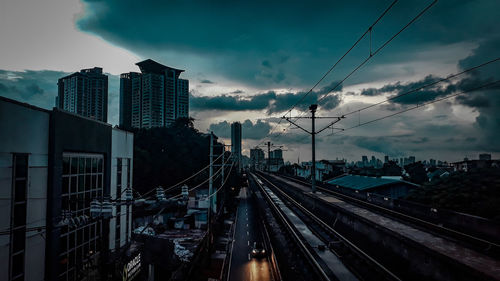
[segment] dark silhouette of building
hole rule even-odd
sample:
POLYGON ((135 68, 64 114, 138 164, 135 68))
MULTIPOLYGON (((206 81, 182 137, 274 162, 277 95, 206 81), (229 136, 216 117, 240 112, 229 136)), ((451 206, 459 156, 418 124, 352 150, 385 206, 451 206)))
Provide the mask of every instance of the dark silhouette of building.
POLYGON ((134 78, 138 78, 140 75, 140 73, 134 72, 124 73, 120 75, 120 99, 119 120, 119 124, 121 128, 128 130, 132 129, 132 82, 134 78))
POLYGON ((149 59, 135 64, 140 67, 141 73, 125 73, 121 75, 120 93, 123 100, 120 104, 120 125, 124 128, 142 128, 165 127, 171 126, 178 118, 189 118, 189 81, 178 77, 184 70, 177 69, 166 66, 149 59))
POLYGON ((102 73, 102 68, 98 67, 95 67, 90 69, 83 69, 79 72, 77 72, 59 79, 58 82, 58 95, 56 99, 56 106, 57 108, 100 121, 107 122, 108 100, 108 76, 102 73))
POLYGON ((239 171, 241 167, 241 163, 242 141, 242 130, 241 123, 237 122, 235 122, 231 124, 231 150, 234 161, 238 163, 238 171, 239 171))
POLYGON ((487 161, 491 160, 491 154, 486 154, 486 153, 484 154, 480 154, 479 156, 479 160, 487 160, 487 161))

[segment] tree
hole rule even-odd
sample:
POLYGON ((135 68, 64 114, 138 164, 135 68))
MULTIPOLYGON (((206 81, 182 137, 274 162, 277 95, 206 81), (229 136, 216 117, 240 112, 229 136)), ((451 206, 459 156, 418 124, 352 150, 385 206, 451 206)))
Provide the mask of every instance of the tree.
MULTIPOLYGON (((165 187, 169 187, 190 176, 208 165, 209 161, 209 136, 201 133, 194 128, 192 118, 182 118, 177 120, 171 127, 163 127, 148 129, 139 129, 134 132, 134 163, 133 176, 134 188, 140 192, 143 193, 159 186, 165 187)), ((186 183, 189 185, 200 182, 208 177, 208 169, 207 169, 186 183)))
POLYGON ((404 176, 405 180, 418 184, 422 184, 428 181, 428 178, 423 164, 419 161, 418 162, 410 164, 404 166, 405 171, 407 172, 409 176, 404 176))

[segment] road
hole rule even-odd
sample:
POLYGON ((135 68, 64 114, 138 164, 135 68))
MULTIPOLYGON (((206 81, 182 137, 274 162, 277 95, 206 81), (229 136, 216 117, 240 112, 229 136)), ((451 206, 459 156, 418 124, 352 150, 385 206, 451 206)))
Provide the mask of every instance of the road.
POLYGON ((248 189, 244 186, 240 191, 239 195, 240 201, 237 214, 237 218, 232 253, 230 264, 229 280, 235 281, 239 280, 244 281, 258 280, 261 281, 272 280, 268 258, 252 258, 250 255, 254 242, 258 241, 262 243, 263 238, 260 225, 260 219, 258 215, 257 207, 248 189))

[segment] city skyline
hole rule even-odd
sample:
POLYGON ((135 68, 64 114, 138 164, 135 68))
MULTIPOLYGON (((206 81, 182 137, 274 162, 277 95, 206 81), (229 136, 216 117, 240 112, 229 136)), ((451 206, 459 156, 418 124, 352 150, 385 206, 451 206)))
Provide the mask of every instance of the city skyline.
MULTIPOLYGON (((127 37, 122 34, 132 26, 124 24, 119 31, 109 23, 122 20, 121 16, 131 12, 130 7, 118 6, 112 1, 101 4, 109 9, 119 10, 124 13, 107 14, 93 2, 74 0, 42 4, 28 1, 10 1, 4 3, 1 20, 4 26, 16 22, 20 32, 0 34, 5 40, 5 51, 17 51, 22 59, 14 59, 5 52, 0 55, 3 63, 0 67, 0 95, 50 109, 57 94, 56 80, 77 70, 96 66, 102 67, 109 80, 108 123, 119 125, 120 74, 136 71, 135 62, 150 58, 188 71, 184 75, 190 82, 190 116, 196 119, 195 126, 203 132, 213 131, 226 140, 230 140, 230 123, 240 121, 243 127, 243 150, 245 155, 273 130, 280 132, 287 126, 277 125, 282 114, 305 94, 337 58, 342 54, 389 3, 371 3, 367 5, 343 4, 335 10, 326 3, 316 2, 348 23, 347 29, 329 22, 323 12, 318 12, 314 26, 319 30, 309 33, 288 23, 294 21, 288 17, 283 19, 267 18, 257 13, 259 18, 284 38, 276 40, 237 20, 234 26, 216 30, 211 24, 206 26, 213 39, 225 36, 229 39, 227 46, 203 36, 185 36, 182 29, 201 35, 195 28, 197 21, 182 24, 183 28, 168 29, 171 35, 168 41, 149 31, 127 37), (340 34, 335 41, 320 35, 327 30, 331 34, 340 34), (299 38, 307 38, 308 44, 285 44, 299 38), (245 27, 248 35, 238 39, 237 28, 245 27), (48 16, 56 5, 60 12, 57 17, 48 16), (357 13, 356 6, 363 7, 365 12, 362 16, 357 13), (268 47, 253 44, 269 40, 268 47), (53 17, 52 21, 36 20, 53 17), (228 72, 226 65, 235 65, 228 72), (45 27, 36 33, 38 25, 45 27), (29 46, 38 46, 36 52, 29 46), (53 52, 56 45, 60 52, 53 52), (233 52, 225 52, 230 47, 233 52)), ((495 21, 493 12, 498 4, 487 1, 460 3, 452 10, 446 2, 439 1, 430 11, 401 34, 357 73, 348 79, 321 103, 317 114, 330 115, 347 113, 371 104, 480 64, 494 57, 500 43, 498 31, 491 29, 495 21), (456 15, 469 11, 482 17, 465 19, 456 15)), ((455 161, 471 155, 487 152, 498 158, 500 153, 494 141, 497 137, 498 96, 493 89, 463 95, 338 135, 318 137, 317 148, 326 158, 341 158, 356 159, 367 153, 398 155, 413 154, 423 158, 438 154, 440 158, 455 161)), ((430 101, 498 77, 497 68, 493 63, 472 74, 467 74, 439 87, 431 87, 419 94, 386 103, 340 122, 341 127, 349 127, 363 120, 368 121, 421 102, 430 101)), ((373 48, 377 47, 394 31, 405 23, 401 18, 408 18, 424 4, 415 1, 396 4, 373 32, 373 48)), ((295 111, 299 114, 346 74, 368 50, 364 40, 313 92, 295 111)), ((286 160, 290 161, 308 155, 307 141, 298 131, 288 130, 272 141, 287 146, 286 160)), ((137 29, 151 30, 167 24, 158 12, 136 6, 137 18, 148 17, 158 19, 157 25, 150 26, 147 21, 139 21, 137 29)), ((202 13, 199 6, 194 12, 207 22, 217 22, 218 12, 202 13)), ((296 3, 285 6, 291 15, 301 14, 301 6, 296 3)), ((248 11, 259 8, 250 4, 248 11)), ((281 3, 275 2, 270 6, 277 7, 281 3)))
POLYGON ((13 281, 160 281, 404 280, 467 281, 500 279, 500 51, 499 0, 376 0, 166 1, 144 0, 1 0, 0 9, 0 230, 0 280, 13 281))

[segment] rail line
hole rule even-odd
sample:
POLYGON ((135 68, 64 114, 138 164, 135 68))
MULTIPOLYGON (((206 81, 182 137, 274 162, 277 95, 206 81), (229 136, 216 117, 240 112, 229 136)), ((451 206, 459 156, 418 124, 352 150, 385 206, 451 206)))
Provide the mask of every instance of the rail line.
MULTIPOLYGON (((322 184, 317 185, 317 189, 330 195, 359 206, 397 219, 405 223, 410 223, 426 230, 430 230, 435 234, 447 239, 451 238, 455 241, 460 242, 465 242, 469 246, 474 249, 497 258, 500 256, 500 244, 463 232, 413 216, 387 208, 380 205, 359 199, 325 187, 322 184)), ((280 175, 279 176, 310 187, 310 183, 288 176, 280 175)))
MULTIPOLYGON (((347 238, 339 233, 329 225, 312 213, 270 181, 261 175, 255 176, 258 180, 262 179, 271 187, 275 194, 279 193, 279 197, 289 205, 297 215, 303 219, 311 230, 319 237, 321 237, 327 248, 333 252, 352 271, 362 280, 402 280, 399 276, 380 263, 374 258, 357 246, 347 238)), ((263 183, 257 181, 262 188, 263 183)))

